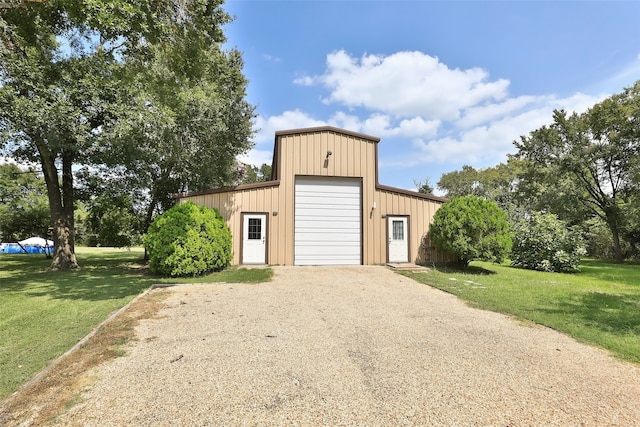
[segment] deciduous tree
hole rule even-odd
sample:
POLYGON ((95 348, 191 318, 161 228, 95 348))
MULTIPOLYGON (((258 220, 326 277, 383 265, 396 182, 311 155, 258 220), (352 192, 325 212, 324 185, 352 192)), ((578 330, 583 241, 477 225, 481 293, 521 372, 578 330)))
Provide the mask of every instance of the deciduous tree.
POLYGON ((240 163, 239 167, 241 171, 241 173, 237 184, 246 184, 259 182, 263 182, 271 180, 271 166, 265 163, 264 163, 259 167, 249 164, 240 163))
POLYGON ((188 185, 198 188, 215 182, 214 176, 223 176, 239 151, 246 150, 252 110, 242 99, 246 82, 238 71, 242 64, 238 51, 223 52, 220 47, 225 40, 222 27, 232 19, 221 8, 222 0, 148 0, 130 1, 110 0, 52 1, 13 3, 0 11, 0 114, 1 148, 12 157, 40 163, 46 181, 55 250, 51 268, 73 268, 78 266, 74 251, 74 167, 79 164, 90 165, 95 172, 103 164, 112 168, 103 176, 106 181, 119 175, 137 176, 149 197, 149 205, 155 207, 160 199, 188 185), (199 140, 208 132, 210 136, 200 147, 199 140), (130 144, 130 150, 123 149, 121 144, 130 144), (200 76, 211 76, 203 81, 200 76))
POLYGON ((640 151, 640 81, 632 87, 626 89, 623 93, 612 96, 580 115, 576 113, 569 115, 564 111, 554 111, 553 124, 536 130, 515 143, 519 157, 527 160, 532 167, 558 180, 569 179, 575 191, 572 195, 580 202, 582 206, 605 221, 611 233, 616 260, 622 263, 623 257, 620 241, 624 220, 623 206, 637 191, 637 184, 634 178, 634 172, 640 151))
POLYGON ((47 237, 47 232, 49 225, 49 213, 46 192, 46 186, 43 179, 32 169, 23 169, 14 164, 0 164, 0 239, 4 242, 12 242, 22 240, 34 236, 47 237))

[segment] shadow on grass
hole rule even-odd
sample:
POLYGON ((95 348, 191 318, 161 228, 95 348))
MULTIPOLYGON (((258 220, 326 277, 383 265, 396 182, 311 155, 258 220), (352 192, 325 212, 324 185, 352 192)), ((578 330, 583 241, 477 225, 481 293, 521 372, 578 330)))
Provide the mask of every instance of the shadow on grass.
POLYGON ((449 264, 447 265, 437 265, 432 268, 439 272, 444 273, 455 273, 475 275, 490 275, 497 274, 497 272, 492 270, 477 266, 469 266, 464 268, 458 264, 449 264))
POLYGON ((580 264, 580 274, 604 281, 609 282, 615 282, 636 288, 640 288, 640 262, 636 261, 630 261, 620 264, 605 260, 593 259, 583 259, 580 264))
POLYGON ((27 255, 13 255, 3 259, 3 270, 4 276, 0 280, 0 291, 19 291, 32 296, 47 296, 57 299, 79 299, 95 301, 99 300, 118 299, 138 294, 153 283, 157 282, 160 278, 147 273, 145 269, 132 267, 141 267, 142 262, 137 254, 101 254, 96 256, 88 255, 80 257, 79 262, 81 268, 77 270, 59 271, 48 271, 51 260, 31 258, 27 255))
POLYGON ((556 309, 541 309, 541 311, 554 315, 562 315, 568 313, 582 319, 586 325, 614 335, 621 336, 632 334, 640 335, 640 295, 628 294, 621 295, 598 292, 589 292, 558 303, 556 309))
POLYGON ((0 292, 17 292, 36 297, 48 297, 56 299, 97 301, 123 298, 136 295, 153 284, 164 283, 206 283, 227 282, 258 283, 271 280, 272 270, 262 269, 230 268, 203 276, 175 278, 167 278, 150 272, 143 262, 139 253, 130 253, 124 252, 108 253, 84 254, 77 259, 81 267, 77 270, 57 271, 48 271, 51 260, 19 257, 21 255, 10 255, 3 264, 0 280, 0 292))
POLYGON ((95 271, 88 271, 84 270, 73 272, 57 272, 48 280, 32 291, 26 293, 33 296, 48 296, 58 299, 78 299, 95 301, 113 299, 120 299, 138 294, 152 284, 153 279, 143 277, 139 277, 126 273, 108 272, 111 274, 100 274, 95 271))

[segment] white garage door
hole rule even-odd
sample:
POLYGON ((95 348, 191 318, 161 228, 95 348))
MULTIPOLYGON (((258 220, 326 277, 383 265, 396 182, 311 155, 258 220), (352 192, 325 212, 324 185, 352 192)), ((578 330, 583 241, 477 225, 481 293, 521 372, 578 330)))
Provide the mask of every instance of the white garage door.
POLYGON ((349 180, 343 179, 299 177, 296 181, 295 188, 295 245, 294 252, 296 265, 324 265, 361 264, 361 180, 349 180))

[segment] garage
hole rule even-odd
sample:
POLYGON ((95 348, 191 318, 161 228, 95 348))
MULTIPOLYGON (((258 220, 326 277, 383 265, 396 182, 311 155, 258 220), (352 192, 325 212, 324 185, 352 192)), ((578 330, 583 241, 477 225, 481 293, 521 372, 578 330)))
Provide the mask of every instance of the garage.
POLYGON ((361 192, 362 184, 360 179, 352 179, 317 177, 296 177, 295 184, 295 203, 294 228, 295 232, 294 255, 294 265, 358 265, 362 264, 361 213, 361 192))
POLYGON ((316 265, 369 265, 406 262, 433 263, 448 262, 451 257, 424 244, 434 214, 447 199, 432 195, 384 185, 378 182, 378 148, 379 138, 329 126, 278 131, 275 135, 271 176, 268 181, 248 183, 231 187, 184 193, 177 196, 180 203, 191 202, 218 210, 229 226, 233 241, 233 264, 316 265))

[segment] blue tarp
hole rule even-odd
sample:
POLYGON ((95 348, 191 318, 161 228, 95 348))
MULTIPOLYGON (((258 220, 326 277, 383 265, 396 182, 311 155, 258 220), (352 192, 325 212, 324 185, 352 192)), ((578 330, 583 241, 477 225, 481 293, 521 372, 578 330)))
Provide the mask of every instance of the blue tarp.
POLYGON ((50 255, 53 253, 53 246, 46 247, 37 245, 22 245, 22 247, 17 243, 0 243, 0 253, 15 254, 24 254, 26 249, 26 253, 33 254, 44 254, 46 253, 50 255))

